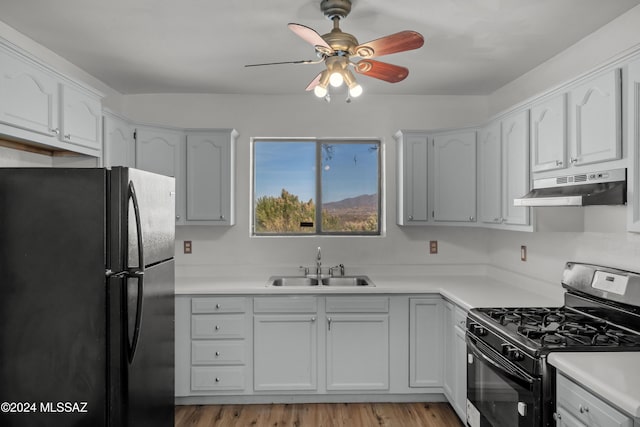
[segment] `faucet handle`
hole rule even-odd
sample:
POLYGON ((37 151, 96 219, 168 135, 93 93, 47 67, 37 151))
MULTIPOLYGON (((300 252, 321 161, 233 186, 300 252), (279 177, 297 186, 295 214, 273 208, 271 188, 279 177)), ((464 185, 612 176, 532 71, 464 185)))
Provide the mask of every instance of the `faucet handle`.
POLYGON ((305 277, 309 275, 309 267, 301 266, 299 266, 299 269, 303 270, 304 272, 305 277))

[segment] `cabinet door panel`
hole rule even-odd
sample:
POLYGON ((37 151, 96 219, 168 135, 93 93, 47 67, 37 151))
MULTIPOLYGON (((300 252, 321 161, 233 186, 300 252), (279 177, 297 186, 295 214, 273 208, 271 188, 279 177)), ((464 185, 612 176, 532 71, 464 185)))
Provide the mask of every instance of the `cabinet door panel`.
POLYGON ((105 116, 103 121, 104 129, 103 160, 104 167, 120 166, 131 167, 135 166, 135 141, 133 136, 134 132, 134 127, 126 121, 112 116, 105 116))
POLYGON ((411 298, 410 304, 410 387, 440 387, 443 383, 443 361, 442 302, 439 298, 427 299, 417 299, 411 298))
POLYGON ((231 165, 230 156, 230 146, 229 133, 196 133, 187 135, 187 221, 217 221, 224 222, 229 220, 231 212, 230 199, 230 169, 231 165))
POLYGON ((566 94, 562 94, 554 97, 541 103, 534 105, 531 110, 531 136, 532 172, 539 172, 549 170, 561 169, 566 167, 567 130, 566 117, 566 94))
POLYGON ((502 193, 501 144, 501 130, 499 122, 494 122, 484 128, 479 133, 478 149, 479 151, 479 192, 480 220, 485 223, 500 223, 502 218, 502 193))
POLYGON ((4 52, 0 52, 0 103, 0 122, 45 135, 51 136, 59 132, 58 125, 58 82, 53 76, 49 75, 33 66, 24 63, 4 52))
POLYGON ((410 222, 426 222, 428 218, 427 193, 427 154, 428 150, 427 137, 425 136, 408 135, 405 139, 404 144, 404 157, 405 173, 404 175, 405 221, 410 222))
POLYGON ((529 163, 529 111, 525 110, 508 117, 502 121, 503 182, 503 216, 505 224, 524 225, 529 225, 529 207, 515 207, 512 199, 524 196, 529 190, 530 186, 529 163))
POLYGON ((571 91, 572 121, 572 163, 579 165, 617 159, 621 158, 621 139, 620 70, 616 69, 595 78, 583 84, 571 91))
POLYGON ((258 391, 281 390, 317 390, 317 323, 315 315, 254 315, 254 389, 258 391))
POLYGON ((433 150, 432 162, 433 166, 433 220, 440 221, 473 222, 476 216, 476 132, 463 132, 461 133, 435 136, 432 144, 433 150))
POLYGON ((327 348, 327 390, 385 390, 389 388, 389 330, 388 315, 353 315, 341 314, 339 315, 328 315, 327 348))
POLYGON ((85 94, 74 88, 65 85, 61 85, 61 105, 62 121, 61 132, 63 141, 73 144, 93 149, 100 150, 102 145, 101 134, 102 130, 101 125, 102 110, 100 101, 85 94))

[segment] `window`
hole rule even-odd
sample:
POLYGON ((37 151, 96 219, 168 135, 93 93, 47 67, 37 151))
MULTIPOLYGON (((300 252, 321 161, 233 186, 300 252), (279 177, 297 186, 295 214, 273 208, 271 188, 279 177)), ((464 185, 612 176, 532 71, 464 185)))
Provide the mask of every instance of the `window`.
POLYGON ((261 140, 253 140, 253 235, 298 235, 321 234, 380 235, 380 180, 380 142, 375 140, 261 140))

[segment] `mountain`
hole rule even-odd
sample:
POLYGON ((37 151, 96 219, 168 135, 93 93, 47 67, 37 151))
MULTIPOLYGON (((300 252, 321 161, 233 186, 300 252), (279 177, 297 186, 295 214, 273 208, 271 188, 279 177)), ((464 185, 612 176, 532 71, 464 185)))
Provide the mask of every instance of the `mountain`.
POLYGON ((377 210, 378 197, 375 193, 370 195, 362 195, 333 202, 325 203, 323 204, 323 208, 329 211, 334 211, 356 209, 377 210))

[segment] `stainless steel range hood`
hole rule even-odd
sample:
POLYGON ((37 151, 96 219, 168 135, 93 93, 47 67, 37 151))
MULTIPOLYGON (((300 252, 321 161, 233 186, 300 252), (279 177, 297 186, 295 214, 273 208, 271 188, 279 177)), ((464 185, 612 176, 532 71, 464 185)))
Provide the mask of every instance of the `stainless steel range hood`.
POLYGON ((533 190, 521 198, 514 199, 514 206, 576 206, 599 205, 618 205, 626 203, 627 182, 625 168, 554 177, 537 179, 533 183, 533 190))

